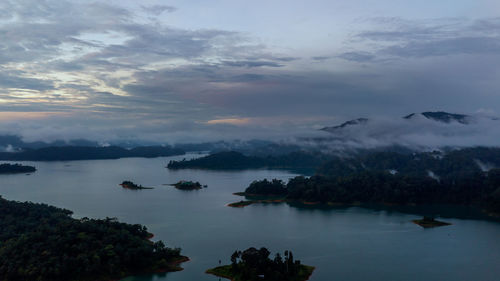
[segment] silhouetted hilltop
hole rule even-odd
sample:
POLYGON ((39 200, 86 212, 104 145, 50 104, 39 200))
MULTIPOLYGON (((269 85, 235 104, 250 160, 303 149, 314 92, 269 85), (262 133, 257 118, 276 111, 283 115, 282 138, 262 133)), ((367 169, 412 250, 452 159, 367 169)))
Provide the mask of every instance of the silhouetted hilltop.
POLYGON ((146 157, 150 158, 155 157, 160 157, 186 154, 183 150, 165 146, 138 147, 131 149, 127 149, 115 146, 103 147, 69 146, 62 147, 51 147, 36 149, 29 149, 19 152, 0 152, 0 160, 27 161, 59 161, 80 160, 103 159, 114 159, 130 157, 146 157))
MULTIPOLYGON (((436 121, 447 123, 454 122, 458 122, 464 124, 468 124, 468 120, 470 116, 462 114, 456 114, 440 111, 436 112, 424 112, 419 114, 428 119, 430 119, 436 121)), ((417 116, 418 114, 414 113, 412 113, 402 118, 409 119, 411 119, 417 116)))
POLYGON ((313 168, 317 167, 326 160, 329 156, 316 153, 300 152, 295 152, 283 155, 262 157, 252 156, 247 156, 241 153, 233 151, 215 153, 201 158, 178 161, 170 161, 167 167, 170 169, 187 169, 185 168, 198 169, 225 170, 242 169, 269 168, 281 168, 285 169, 292 168, 313 168))
MULTIPOLYGON (((461 114, 450 113, 441 111, 435 111, 437 112, 432 112, 412 113, 403 117, 403 119, 410 121, 419 117, 422 117, 433 121, 445 123, 457 122, 463 124, 469 124, 472 118, 472 116, 461 114)), ((355 126, 366 125, 373 120, 366 118, 360 118, 356 119, 350 120, 336 126, 331 126, 322 128, 321 130, 329 132, 336 132, 342 129, 349 128, 355 126)))

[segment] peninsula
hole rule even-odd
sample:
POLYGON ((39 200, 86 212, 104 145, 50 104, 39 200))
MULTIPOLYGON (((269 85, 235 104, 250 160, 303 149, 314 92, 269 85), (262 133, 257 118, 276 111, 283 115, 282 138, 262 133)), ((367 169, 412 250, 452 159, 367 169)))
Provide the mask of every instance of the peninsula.
POLYGON ((71 211, 43 204, 9 201, 0 197, 0 280, 6 281, 27 280, 50 281, 56 280, 79 281, 99 281, 118 280, 127 276, 146 273, 177 271, 182 270, 178 264, 190 260, 180 254, 181 248, 169 248, 161 241, 153 242, 149 240, 153 235, 147 231, 147 227, 137 224, 129 224, 118 222, 115 218, 97 219, 73 219, 71 211))
POLYGON ((494 216, 500 213, 500 168, 500 149, 479 147, 445 152, 425 152, 408 154, 393 152, 365 152, 349 158, 336 157, 320 166, 312 177, 297 176, 285 183, 276 179, 255 181, 247 187, 245 191, 235 194, 247 197, 247 201, 231 203, 227 206, 241 207, 254 203, 263 203, 280 201, 310 204, 339 205, 369 204, 398 205, 445 205, 472 206, 483 210, 489 215, 494 216))
POLYGON ((303 281, 308 280, 315 268, 314 267, 301 264, 300 260, 294 260, 292 251, 285 251, 283 257, 277 252, 273 260, 269 258, 270 252, 265 248, 258 249, 251 247, 244 251, 235 251, 231 256, 231 264, 208 269, 206 273, 236 281, 258 280, 267 281, 303 281))
POLYGON ((19 164, 9 164, 5 163, 7 164, 0 164, 0 174, 4 174, 23 173, 31 173, 36 171, 36 168, 32 166, 27 166, 19 164))

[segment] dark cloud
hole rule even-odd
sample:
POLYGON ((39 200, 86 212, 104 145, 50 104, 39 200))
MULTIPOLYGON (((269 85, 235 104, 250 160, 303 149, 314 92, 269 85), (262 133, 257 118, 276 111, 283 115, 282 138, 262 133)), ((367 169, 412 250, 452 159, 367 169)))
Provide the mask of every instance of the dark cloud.
POLYGON ((281 67, 284 65, 275 62, 269 61, 251 61, 248 60, 244 61, 222 61, 223 65, 227 66, 236 67, 244 67, 248 68, 259 67, 266 67, 264 66, 271 67, 281 67))
POLYGON ((0 88, 7 88, 26 89, 40 91, 52 90, 54 87, 52 81, 50 81, 32 78, 26 78, 19 75, 12 75, 4 72, 0 72, 0 88))
POLYGON ((466 19, 447 19, 423 21, 406 21, 395 18, 384 20, 378 19, 376 22, 383 24, 382 29, 389 29, 387 30, 381 30, 361 32, 354 37, 358 40, 375 42, 380 47, 373 52, 379 57, 388 56, 394 56, 402 58, 419 58, 436 56, 469 55, 500 54, 500 19, 496 18, 471 21, 466 19))
POLYGON ((323 61, 327 60, 331 58, 330 56, 316 56, 312 57, 313 60, 318 61, 323 61))
POLYGON ((401 46, 392 46, 385 49, 380 52, 382 54, 404 57, 416 57, 445 56, 461 54, 495 54, 500 55, 500 36, 498 37, 467 37, 455 38, 444 40, 439 40, 427 42, 421 42, 413 41, 401 46))
POLYGON ((141 6, 142 9, 148 13, 152 14, 153 15, 158 16, 163 13, 166 12, 170 13, 176 11, 177 9, 176 7, 165 5, 154 5, 150 6, 141 6))
POLYGON ((349 61, 360 62, 365 62, 373 60, 375 57, 374 55, 366 52, 348 52, 338 55, 338 57, 349 61))

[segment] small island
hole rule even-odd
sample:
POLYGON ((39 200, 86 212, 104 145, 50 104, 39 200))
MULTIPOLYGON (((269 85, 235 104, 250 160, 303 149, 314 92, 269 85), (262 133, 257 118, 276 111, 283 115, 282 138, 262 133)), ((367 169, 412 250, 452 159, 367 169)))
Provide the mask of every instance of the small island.
POLYGON ((178 189, 183 190, 198 190, 203 188, 204 187, 206 188, 207 186, 206 185, 202 186, 199 182, 187 181, 185 181, 183 180, 171 185, 178 189))
POLYGON ((154 189, 151 187, 143 187, 142 185, 138 185, 130 181, 124 181, 120 184, 123 188, 135 190, 148 189, 154 189))
POLYGON ((444 222, 436 220, 434 219, 436 218, 424 216, 423 219, 413 220, 412 222, 424 228, 429 228, 443 226, 451 225, 451 223, 444 222))
POLYGON ((244 251, 235 251, 231 256, 231 264, 208 269, 206 273, 236 281, 260 280, 265 281, 303 281, 308 280, 315 268, 311 266, 302 265, 300 260, 295 260, 291 251, 285 251, 283 258, 278 252, 273 259, 269 258, 270 252, 265 248, 258 249, 251 247, 244 251))
POLYGON ((241 201, 228 204, 227 206, 232 207, 241 208, 252 204, 259 203, 276 203, 287 202, 286 197, 287 193, 286 184, 282 180, 274 179, 270 181, 266 179, 259 181, 254 181, 248 186, 244 192, 238 192, 232 194, 239 196, 244 196, 252 200, 241 200, 241 201))
POLYGON ((36 171, 36 168, 32 166, 27 166, 19 164, 10 164, 6 163, 4 164, 0 164, 0 174, 5 174, 24 173, 31 173, 36 171))

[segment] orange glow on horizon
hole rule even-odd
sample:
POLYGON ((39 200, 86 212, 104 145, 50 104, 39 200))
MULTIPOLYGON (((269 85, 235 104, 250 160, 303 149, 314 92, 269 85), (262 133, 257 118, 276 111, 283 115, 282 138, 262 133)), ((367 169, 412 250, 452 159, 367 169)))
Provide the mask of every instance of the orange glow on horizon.
POLYGON ((0 121, 13 121, 17 120, 36 119, 42 119, 54 116, 58 116, 69 115, 69 113, 65 112, 0 112, 0 121))

